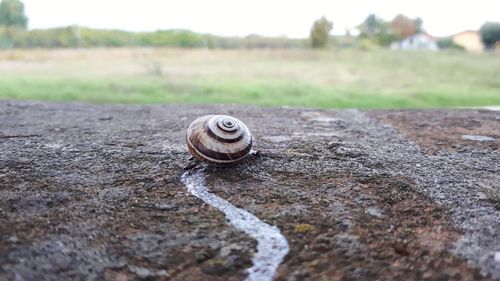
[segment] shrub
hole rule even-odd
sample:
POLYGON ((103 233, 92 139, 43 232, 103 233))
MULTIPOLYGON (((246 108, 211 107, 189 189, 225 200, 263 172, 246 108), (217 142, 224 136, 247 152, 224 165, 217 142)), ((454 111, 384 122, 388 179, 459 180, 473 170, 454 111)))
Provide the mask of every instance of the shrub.
POLYGON ((450 49, 463 51, 465 50, 463 46, 458 45, 453 42, 452 38, 448 37, 447 38, 443 38, 438 40, 437 43, 439 48, 442 49, 450 49))

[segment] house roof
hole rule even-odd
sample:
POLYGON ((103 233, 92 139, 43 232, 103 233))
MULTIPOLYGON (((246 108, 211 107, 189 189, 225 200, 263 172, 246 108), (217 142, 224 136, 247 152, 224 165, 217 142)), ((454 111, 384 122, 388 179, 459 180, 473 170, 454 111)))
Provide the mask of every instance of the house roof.
POLYGON ((475 33, 479 34, 479 31, 477 30, 466 30, 459 32, 455 34, 450 35, 449 37, 453 37, 459 35, 467 33, 475 33))

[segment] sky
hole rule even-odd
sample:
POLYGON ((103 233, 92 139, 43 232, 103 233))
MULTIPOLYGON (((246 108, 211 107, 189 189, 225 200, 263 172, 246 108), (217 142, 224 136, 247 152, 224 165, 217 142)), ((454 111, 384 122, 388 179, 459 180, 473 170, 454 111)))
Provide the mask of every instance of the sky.
POLYGON ((225 36, 245 36, 251 34, 271 36, 285 36, 293 38, 301 38, 308 37, 312 22, 324 15, 334 23, 332 34, 345 34, 346 29, 352 30, 368 16, 372 12, 388 21, 400 12, 412 18, 422 17, 425 31, 435 36, 445 36, 469 29, 477 29, 486 21, 500 21, 500 0, 414 0, 410 1, 400 0, 347 0, 343 1, 313 0, 181 0, 176 1, 162 0, 143 0, 139 1, 113 0, 21 0, 25 3, 30 29, 77 25, 96 28, 119 29, 134 31, 152 31, 160 29, 187 29, 197 32, 208 33, 225 36))

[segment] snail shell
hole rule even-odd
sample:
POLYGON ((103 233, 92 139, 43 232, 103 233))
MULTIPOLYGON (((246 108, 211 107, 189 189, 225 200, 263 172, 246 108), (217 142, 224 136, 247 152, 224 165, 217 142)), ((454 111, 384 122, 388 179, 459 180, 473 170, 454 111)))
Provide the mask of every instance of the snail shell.
POLYGON ((225 115, 208 115, 200 117, 192 122, 187 130, 187 147, 190 153, 196 158, 211 165, 220 166, 230 166, 240 163, 250 153, 252 145, 252 136, 245 124, 241 121, 233 117, 225 115))

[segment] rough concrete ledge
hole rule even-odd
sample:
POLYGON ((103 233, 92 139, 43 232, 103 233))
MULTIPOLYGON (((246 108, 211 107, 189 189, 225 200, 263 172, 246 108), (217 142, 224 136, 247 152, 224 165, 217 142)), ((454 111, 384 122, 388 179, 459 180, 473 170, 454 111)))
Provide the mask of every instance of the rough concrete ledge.
POLYGON ((261 154, 232 169, 207 169, 207 184, 211 192, 248 211, 269 224, 279 226, 291 249, 278 270, 277 280, 500 280, 500 112, 485 110, 426 110, 378 111, 260 108, 244 106, 190 105, 137 106, 121 105, 57 104, 34 102, 0 101, 0 280, 242 280, 255 252, 255 241, 231 227, 220 212, 188 193, 180 178, 190 158, 184 147, 185 127, 199 115, 218 113, 234 115, 243 120, 252 131, 261 154))

